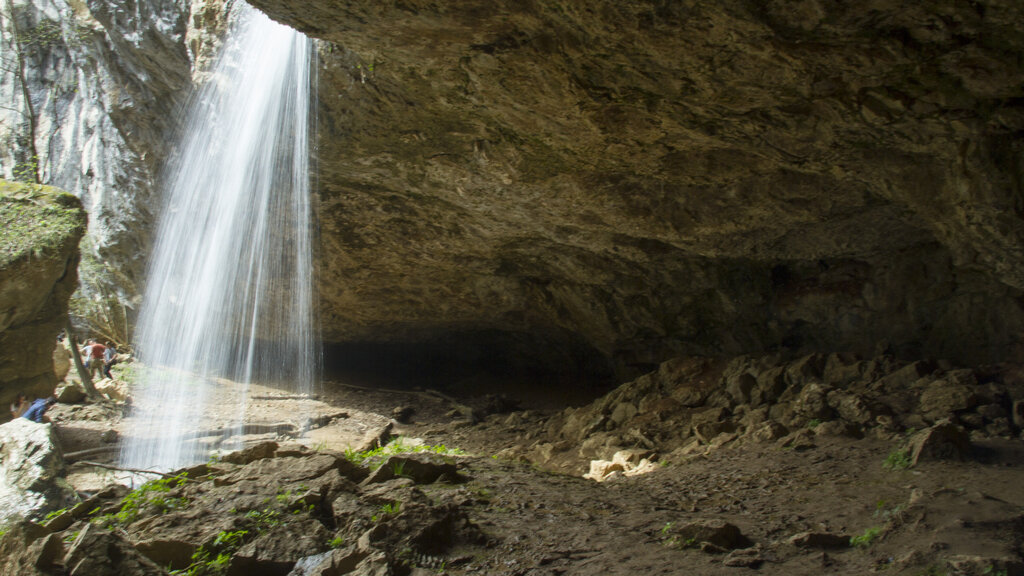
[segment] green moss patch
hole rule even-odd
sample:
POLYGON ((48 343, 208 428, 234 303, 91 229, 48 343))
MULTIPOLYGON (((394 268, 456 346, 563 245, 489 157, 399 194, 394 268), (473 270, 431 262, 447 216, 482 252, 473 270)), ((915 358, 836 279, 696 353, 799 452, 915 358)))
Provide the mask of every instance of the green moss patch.
POLYGON ((53 187, 38 185, 29 185, 0 180, 0 268, 5 267, 21 259, 32 255, 40 257, 50 254, 69 243, 75 244, 84 232, 87 220, 79 200, 72 195, 53 187))

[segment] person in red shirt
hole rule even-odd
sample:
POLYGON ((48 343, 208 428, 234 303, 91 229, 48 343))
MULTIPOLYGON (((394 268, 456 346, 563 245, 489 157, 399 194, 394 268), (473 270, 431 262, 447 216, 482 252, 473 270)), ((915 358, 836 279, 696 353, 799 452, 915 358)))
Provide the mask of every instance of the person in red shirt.
POLYGON ((94 340, 90 340, 91 347, 89 349, 88 368, 92 377, 95 378, 97 374, 103 375, 104 358, 105 346, 99 343, 94 340))

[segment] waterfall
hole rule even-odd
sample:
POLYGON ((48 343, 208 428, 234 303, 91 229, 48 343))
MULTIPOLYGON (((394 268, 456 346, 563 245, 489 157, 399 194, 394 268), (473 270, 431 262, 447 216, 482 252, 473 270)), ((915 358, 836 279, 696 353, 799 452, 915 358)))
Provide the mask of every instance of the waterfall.
POLYGON ((123 466, 166 470, 207 460, 211 445, 195 441, 219 428, 225 438, 242 424, 250 383, 267 383, 309 393, 317 374, 313 321, 312 218, 308 143, 312 45, 302 34, 276 23, 243 3, 236 4, 241 11, 224 44, 210 77, 188 104, 181 144, 167 168, 162 210, 135 337, 135 352, 140 364, 121 456, 123 466))

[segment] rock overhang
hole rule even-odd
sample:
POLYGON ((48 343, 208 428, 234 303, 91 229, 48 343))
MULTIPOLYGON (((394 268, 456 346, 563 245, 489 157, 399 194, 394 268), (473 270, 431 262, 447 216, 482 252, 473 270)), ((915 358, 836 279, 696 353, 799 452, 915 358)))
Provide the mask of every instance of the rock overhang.
POLYGON ((655 362, 675 353, 732 354, 785 348, 935 355, 966 362, 998 361, 1010 355, 1024 322, 1018 296, 1024 286, 1021 205, 1024 38, 1014 30, 1022 9, 987 1, 967 7, 940 0, 905 6, 880 2, 867 11, 818 2, 712 3, 465 2, 453 7, 418 1, 389 4, 361 1, 305 3, 301 10, 277 0, 255 0, 255 7, 323 41, 320 45, 318 180, 320 199, 322 328, 327 342, 429 342, 447 334, 495 331, 536 338, 540 350, 550 334, 572 335, 621 365, 655 362))

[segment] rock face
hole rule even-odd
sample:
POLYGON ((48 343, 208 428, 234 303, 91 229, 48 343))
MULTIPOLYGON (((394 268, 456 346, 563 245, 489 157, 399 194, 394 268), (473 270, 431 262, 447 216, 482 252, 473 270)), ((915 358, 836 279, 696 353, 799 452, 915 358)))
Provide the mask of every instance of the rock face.
POLYGON ((50 187, 26 186, 0 181, 0 309, 0 402, 5 408, 2 418, 7 418, 6 407, 20 391, 38 398, 51 394, 56 384, 53 356, 56 337, 64 327, 67 318, 68 300, 77 285, 78 244, 86 229, 86 217, 79 201, 73 196, 50 187))
MULTIPOLYGON (((658 2, 470 0, 452 5, 424 0, 383 3, 370 0, 252 1, 273 17, 320 39, 318 138, 321 326, 327 343, 429 344, 428 355, 453 349, 513 366, 528 358, 547 366, 591 362, 596 355, 619 369, 651 366, 676 354, 727 355, 788 348, 801 352, 844 350, 986 362, 1021 356, 1024 276, 1024 161, 1024 38, 1019 31, 1024 6, 1006 1, 878 0, 866 5, 807 0, 658 2)), ((4 175, 23 175, 37 155, 40 176, 81 196, 93 217, 95 249, 115 270, 122 293, 133 295, 158 204, 152 193, 154 175, 167 156, 174 110, 190 84, 190 63, 203 66, 228 20, 219 1, 26 0, 12 3, 19 34, 4 34, 4 55, 25 54, 25 78, 7 61, 0 88, 14 109, 0 112, 4 139, 17 144, 0 155, 4 175)))
POLYGON ((32 422, 24 418, 19 418, 0 426, 0 505, 0 526, 20 517, 33 517, 37 520, 45 512, 61 508, 75 502, 75 493, 61 476, 64 472, 64 462, 51 425, 32 422))
POLYGON ((1024 126, 1024 38, 1018 30, 1024 7, 1008 2, 878 1, 867 6, 806 0, 704 2, 470 1, 455 5, 419 0, 402 2, 253 0, 266 13, 321 40, 319 181, 322 242, 322 325, 327 341, 429 341, 491 331, 527 335, 535 343, 578 341, 626 365, 665 359, 670 353, 728 354, 780 347, 942 356, 964 362, 1005 359, 1024 327, 1018 296, 1024 285, 1021 131, 1024 126))
POLYGON ((0 138, 16 145, 0 147, 0 176, 25 181, 39 181, 65 189, 81 199, 91 217, 89 255, 106 263, 107 271, 98 268, 89 286, 105 286, 116 277, 116 291, 131 297, 143 270, 154 214, 159 204, 153 192, 156 173, 168 153, 169 136, 173 133, 173 111, 190 87, 189 58, 185 48, 186 14, 179 1, 153 0, 139 3, 116 0, 73 2, 65 0, 19 0, 5 5, 3 19, 3 74, 0 78, 0 138))

